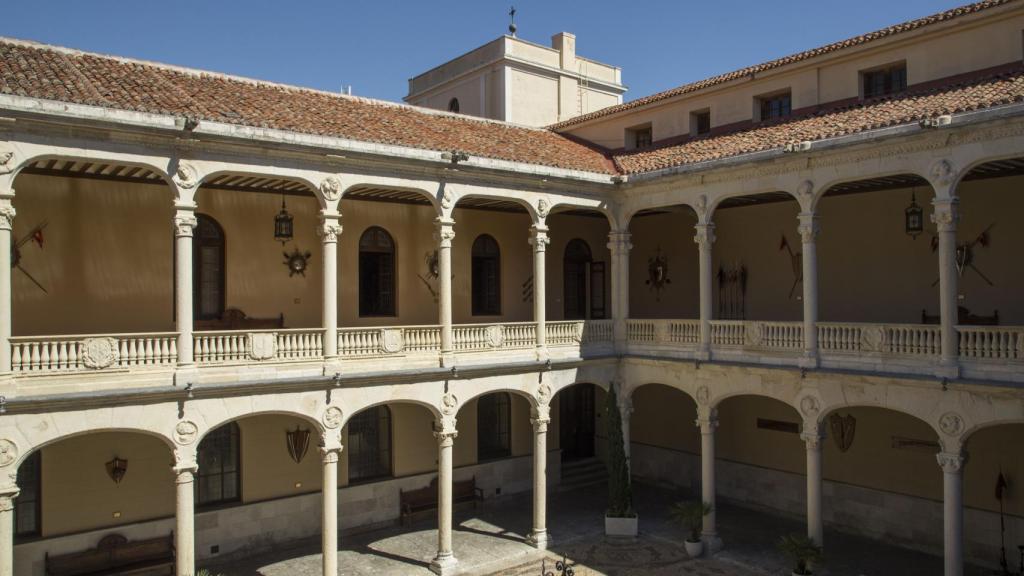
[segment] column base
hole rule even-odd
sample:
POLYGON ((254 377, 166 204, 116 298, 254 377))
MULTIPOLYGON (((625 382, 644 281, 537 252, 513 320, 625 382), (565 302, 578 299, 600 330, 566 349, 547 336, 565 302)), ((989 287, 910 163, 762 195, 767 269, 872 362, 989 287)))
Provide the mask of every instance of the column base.
POLYGON ((547 550, 552 542, 546 530, 547 529, 541 531, 535 530, 527 537, 526 542, 530 545, 540 550, 547 550))
POLYGON ((720 550, 724 547, 724 543, 717 533, 710 533, 702 532, 701 538, 704 543, 708 553, 714 553, 720 550))
POLYGON ((453 554, 449 552, 443 555, 439 554, 432 560, 429 566, 430 571, 441 576, 449 576, 455 574, 457 570, 458 561, 453 554))

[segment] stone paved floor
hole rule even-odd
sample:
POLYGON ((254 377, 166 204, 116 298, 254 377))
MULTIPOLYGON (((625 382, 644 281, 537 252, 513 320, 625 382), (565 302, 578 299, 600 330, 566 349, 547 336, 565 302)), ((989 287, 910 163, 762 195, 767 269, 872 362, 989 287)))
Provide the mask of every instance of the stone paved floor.
MULTIPOLYGON (((541 559, 547 557, 548 570, 553 571, 553 561, 565 555, 574 563, 576 576, 688 575, 725 576, 789 575, 788 567, 773 545, 781 533, 804 531, 802 522, 726 505, 718 507, 719 529, 726 547, 712 558, 690 559, 681 546, 683 532, 669 521, 666 510, 681 495, 644 485, 635 486, 636 507, 640 515, 641 538, 622 540, 604 538, 602 513, 606 492, 602 486, 550 495, 548 517, 553 544, 548 552, 540 552, 523 543, 530 526, 530 494, 522 494, 484 503, 477 508, 455 512, 454 548, 462 574, 520 576, 539 574, 541 559)), ((339 575, 396 576, 430 574, 427 567, 436 549, 436 532, 431 518, 410 525, 343 537, 339 554, 339 575)), ((931 576, 942 573, 942 558, 859 538, 826 531, 826 565, 818 572, 823 576, 865 576, 874 575, 931 576)), ((212 571, 228 576, 311 576, 320 574, 319 538, 287 549, 247 557, 242 560, 211 565, 212 571)), ((981 576, 989 572, 968 566, 967 576, 981 576)))

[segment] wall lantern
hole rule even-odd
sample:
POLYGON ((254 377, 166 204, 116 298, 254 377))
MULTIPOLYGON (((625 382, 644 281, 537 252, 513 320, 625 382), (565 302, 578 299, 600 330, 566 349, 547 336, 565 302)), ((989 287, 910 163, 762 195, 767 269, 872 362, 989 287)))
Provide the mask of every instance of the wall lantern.
POLYGON ((293 238, 293 216, 287 211, 284 196, 282 196, 282 204, 281 211, 275 217, 274 238, 284 244, 293 238))
POLYGON ((310 429, 302 429, 298 425, 294 431, 286 431, 286 442, 289 455, 296 463, 300 463, 306 454, 308 450, 310 433, 310 429))
POLYGON ((916 203, 916 199, 914 191, 912 191, 912 197, 910 205, 905 210, 905 232, 914 239, 923 232, 923 209, 916 203))
POLYGON ((115 456, 112 460, 106 463, 106 467, 108 474, 115 483, 119 485, 126 473, 127 467, 127 460, 115 456))

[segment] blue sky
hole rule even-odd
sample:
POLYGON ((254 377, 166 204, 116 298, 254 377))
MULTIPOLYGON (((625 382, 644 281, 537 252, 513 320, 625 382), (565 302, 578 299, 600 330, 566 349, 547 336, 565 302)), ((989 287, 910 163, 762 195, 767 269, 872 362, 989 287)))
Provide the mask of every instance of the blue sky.
MULTIPOLYGON (((348 83, 357 95, 399 101, 406 93, 408 78, 493 39, 507 31, 509 0, 428 0, 400 2, 395 0, 274 0, 190 0, 157 2, 145 0, 35 0, 7 3, 0 24, 0 35, 61 45, 91 51, 146 59, 333 91, 348 83)), ((563 30, 576 33, 578 54, 622 67, 629 99, 957 6, 966 0, 817 0, 750 1, 746 0, 632 0, 516 0, 519 37, 547 45, 552 34, 563 30)))

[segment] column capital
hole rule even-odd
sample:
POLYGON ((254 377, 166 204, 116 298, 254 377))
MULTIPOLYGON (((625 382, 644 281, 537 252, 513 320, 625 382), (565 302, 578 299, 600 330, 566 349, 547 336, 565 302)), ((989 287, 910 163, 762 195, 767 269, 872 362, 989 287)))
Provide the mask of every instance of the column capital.
POLYGON ((613 230, 608 233, 609 240, 607 246, 612 252, 614 254, 620 254, 628 251, 632 248, 631 239, 631 233, 627 230, 613 230))
POLYGON ((193 236, 193 230, 198 226, 198 221, 195 215, 194 208, 188 208, 177 206, 173 220, 174 232, 176 237, 189 237, 193 236))
POLYGON ((16 211, 11 202, 10 199, 5 198, 0 200, 0 230, 5 230, 9 231, 13 229, 13 222, 16 215, 16 211))
POLYGON ((449 447, 453 445, 454 438, 456 438, 458 434, 455 417, 446 415, 436 422, 433 433, 438 442, 440 447, 449 447))
POLYGON ((932 222, 936 224, 938 232, 946 232, 950 231, 955 232, 959 221, 959 200, 956 196, 951 198, 936 198, 932 200, 933 212, 930 217, 932 222))
POLYGON ((454 227, 455 221, 450 218, 440 218, 435 219, 435 231, 434 238, 438 241, 441 248, 451 248, 455 235, 454 227))
POLYGON ((8 512, 14 510, 14 499, 20 494, 20 490, 16 485, 6 486, 7 487, 0 488, 0 512, 8 512))
POLYGON ((821 450, 821 445, 825 438, 825 435, 819 429, 813 428, 815 429, 805 429, 800 435, 801 439, 804 441, 808 450, 821 450))
POLYGON ((798 216, 799 223, 798 227, 798 231, 801 237, 803 243, 813 243, 820 230, 820 226, 819 219, 816 213, 812 212, 801 212, 798 216))
POLYGON ((548 227, 535 225, 530 228, 528 243, 533 246, 535 251, 545 251, 546 247, 550 242, 550 238, 548 236, 548 227))
POLYGON ((343 227, 340 222, 341 215, 335 212, 332 213, 322 210, 319 217, 320 221, 316 231, 318 235, 324 243, 337 243, 338 237, 342 233, 343 227))
POLYGON ((962 453, 958 452, 939 452, 936 456, 938 462, 944 473, 951 474, 956 474, 961 472, 965 459, 962 453))
POLYGON ((537 423, 541 423, 546 424, 550 423, 550 406, 546 404, 541 404, 531 409, 531 413, 530 420, 536 429, 537 423))
POLYGON ((703 414, 698 413, 698 418, 695 420, 695 424, 700 428, 701 434, 713 434, 719 423, 716 410, 710 409, 709 411, 703 414))
POLYGON ((715 242, 716 238, 714 231, 715 227, 714 223, 699 223, 695 225, 695 231, 694 242, 697 243, 702 250, 707 249, 715 242))
POLYGON ((339 456, 343 448, 340 445, 335 447, 321 447, 319 448, 321 455, 322 461, 324 464, 337 463, 339 460, 339 456))

